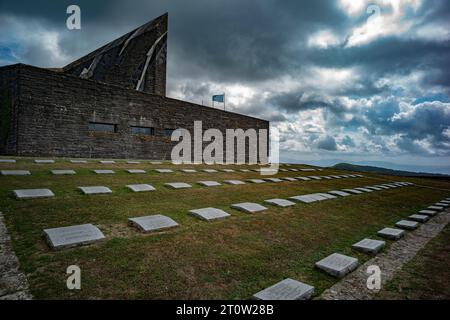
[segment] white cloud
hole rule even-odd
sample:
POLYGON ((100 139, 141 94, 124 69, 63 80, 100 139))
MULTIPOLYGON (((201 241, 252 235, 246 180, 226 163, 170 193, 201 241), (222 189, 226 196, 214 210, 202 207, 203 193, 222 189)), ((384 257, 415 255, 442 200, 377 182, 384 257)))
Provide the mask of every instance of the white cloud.
POLYGON ((341 41, 338 36, 333 33, 329 30, 322 30, 318 32, 317 32, 309 37, 308 42, 308 46, 311 47, 315 47, 323 49, 325 49, 332 46, 336 46, 340 44, 342 42, 341 41))

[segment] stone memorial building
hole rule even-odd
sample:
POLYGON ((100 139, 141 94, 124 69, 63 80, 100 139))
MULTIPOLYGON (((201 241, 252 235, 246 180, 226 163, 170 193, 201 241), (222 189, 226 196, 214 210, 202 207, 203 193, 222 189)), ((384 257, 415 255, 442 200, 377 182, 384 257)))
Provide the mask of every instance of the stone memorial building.
POLYGON ((193 130, 194 121, 202 121, 204 130, 215 128, 225 133, 225 129, 264 129, 269 130, 268 121, 166 97, 166 79, 168 15, 165 14, 96 50, 60 69, 47 69, 21 64, 0 67, 0 155, 96 158, 113 158, 170 159, 171 151, 176 142, 172 142, 170 136, 175 129, 182 128, 193 130))

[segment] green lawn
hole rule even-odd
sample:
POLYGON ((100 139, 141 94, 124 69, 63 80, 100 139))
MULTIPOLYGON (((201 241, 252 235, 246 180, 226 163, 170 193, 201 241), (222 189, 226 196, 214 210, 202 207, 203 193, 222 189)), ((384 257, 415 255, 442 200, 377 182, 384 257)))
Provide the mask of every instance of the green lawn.
MULTIPOLYGON (((437 201, 450 196, 450 191, 417 187, 407 187, 351 196, 307 205, 302 203, 287 209, 272 207, 264 213, 250 215, 231 209, 229 205, 239 202, 257 202, 276 197, 285 198, 297 195, 397 181, 410 181, 436 188, 450 189, 450 182, 422 179, 401 178, 367 174, 362 178, 277 183, 253 184, 207 188, 196 185, 189 190, 169 190, 162 185, 167 182, 194 182, 202 180, 216 180, 260 178, 259 173, 175 173, 161 174, 149 171, 153 168, 194 168, 199 170, 205 166, 184 166, 117 163, 113 166, 95 163, 73 164, 61 161, 50 165, 36 165, 29 159, 22 159, 16 164, 0 164, 0 169, 30 169, 33 176, 23 177, 0 177, 0 209, 3 213, 23 270, 27 274, 33 295, 39 299, 247 299, 256 292, 287 277, 299 280, 315 286, 317 295, 337 281, 314 269, 314 262, 334 252, 353 255, 363 262, 368 257, 351 252, 350 245, 366 237, 376 237, 376 231, 437 201), (42 237, 42 229, 76 225, 86 223, 96 224, 108 239, 99 244, 56 252, 50 251, 42 237), (143 235, 127 225, 127 218, 162 213, 177 221, 181 227, 162 233, 143 235), (210 223, 199 220, 187 214, 188 210, 210 206, 223 209, 232 214, 231 218, 210 223), (18 201, 12 197, 12 189, 49 188, 57 195, 52 199, 18 201), (65 287, 66 267, 77 264, 82 269, 82 291, 70 291, 65 287), (106 185, 114 191, 113 195, 83 196, 76 187, 106 185), (136 194, 126 189, 126 184, 150 183, 157 188, 156 192, 136 194), (52 176, 49 169, 76 169, 76 176, 52 176), (109 176, 93 174, 91 169, 115 169, 117 174, 109 176), (142 175, 130 175, 124 169, 147 169, 149 173, 142 175)), ((325 170, 321 172, 280 172, 276 177, 340 174, 347 173, 334 170, 325 170)), ((298 165, 286 168, 306 167, 298 165)))

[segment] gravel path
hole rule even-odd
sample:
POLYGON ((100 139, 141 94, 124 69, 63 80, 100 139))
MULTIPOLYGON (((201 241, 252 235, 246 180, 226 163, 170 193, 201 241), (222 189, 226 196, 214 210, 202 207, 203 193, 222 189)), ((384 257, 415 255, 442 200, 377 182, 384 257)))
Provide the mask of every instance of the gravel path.
POLYGON ((0 211, 0 300, 31 300, 32 298, 31 294, 29 293, 28 284, 26 277, 23 273, 19 271, 19 263, 17 258, 12 249, 10 237, 9 238, 2 213, 0 211))
POLYGON ((375 265, 380 267, 381 273, 382 287, 388 281, 394 277, 396 271, 402 268, 403 265, 409 261, 432 239, 450 222, 450 210, 441 213, 414 231, 409 233, 403 238, 392 244, 388 251, 382 253, 371 259, 361 266, 355 271, 333 286, 329 289, 325 290, 319 299, 330 300, 365 300, 372 299, 374 295, 377 291, 367 289, 366 284, 369 274, 366 273, 368 266, 375 265))

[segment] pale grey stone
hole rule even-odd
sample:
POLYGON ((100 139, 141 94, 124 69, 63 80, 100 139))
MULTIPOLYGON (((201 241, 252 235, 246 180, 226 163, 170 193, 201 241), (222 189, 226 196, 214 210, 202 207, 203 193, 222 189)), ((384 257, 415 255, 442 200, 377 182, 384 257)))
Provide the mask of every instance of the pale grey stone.
POLYGON ((438 206, 429 206, 427 209, 439 211, 443 211, 444 209, 444 207, 438 206))
POLYGON ((127 185, 127 188, 131 189, 134 192, 146 192, 155 191, 156 189, 152 186, 148 184, 137 184, 133 185, 127 185))
POLYGON ((117 162, 110 160, 104 160, 99 162, 102 164, 114 164, 117 162))
POLYGON ((234 204, 231 206, 232 208, 238 210, 248 213, 255 213, 267 210, 267 208, 259 204, 255 203, 245 202, 247 203, 242 203, 234 204))
POLYGON ((298 172, 299 170, 294 168, 289 170, 293 172, 298 172))
POLYGON ((261 184, 267 182, 261 179, 250 179, 246 181, 248 181, 248 182, 256 184, 261 184))
POLYGON ((311 298, 314 294, 314 287, 298 281, 291 279, 286 279, 278 283, 255 294, 253 298, 257 300, 285 300, 283 301, 292 300, 307 300, 311 298))
POLYGON ((330 176, 336 179, 342 179, 342 177, 338 175, 332 175, 334 176, 330 176))
POLYGON ((368 239, 364 239, 352 245, 352 249, 365 253, 372 254, 377 254, 385 245, 385 241, 376 240, 368 239))
POLYGON ((339 278, 343 277, 357 268, 358 264, 358 259, 340 254, 335 253, 321 260, 315 264, 316 267, 325 272, 335 277, 339 278))
POLYGON ((169 188, 176 189, 182 189, 191 188, 193 187, 189 184, 185 183, 165 183, 165 186, 169 188))
POLYGON ((278 178, 265 178, 264 180, 268 182, 279 183, 284 181, 278 178))
POLYGON ((142 163, 138 161, 137 161, 127 161, 127 164, 136 164, 137 165, 142 163))
POLYGON ((318 176, 309 176, 310 179, 317 180, 322 180, 322 178, 318 176))
POLYGON ((269 175, 271 174, 273 175, 278 173, 279 172, 275 169, 269 168, 263 168, 260 170, 261 174, 269 175))
POLYGON ((172 228, 177 227, 179 224, 172 219, 166 216, 160 215, 151 215, 153 216, 148 216, 132 218, 128 220, 130 226, 138 228, 141 232, 146 233, 154 232, 172 228))
POLYGON ((437 203, 436 202, 435 206, 442 207, 446 208, 450 206, 450 204, 445 203, 441 202, 437 203))
POLYGON ((357 190, 369 193, 372 192, 373 192, 373 190, 361 187, 357 188, 353 188, 356 190, 357 190))
POLYGON ((441 200, 443 201, 439 201, 442 203, 450 204, 450 200, 441 200))
POLYGON ((150 162, 150 164, 155 165, 160 165, 164 163, 162 162, 157 161, 154 161, 150 162))
POLYGON ((422 223, 427 222, 430 218, 430 216, 426 215, 415 214, 410 216, 409 215, 408 219, 414 221, 422 223))
POLYGON ((328 200, 328 198, 322 195, 318 194, 307 194, 309 195, 305 195, 311 198, 316 200, 317 201, 323 201, 328 200))
POLYGON ((206 187, 212 187, 221 186, 221 183, 220 183, 216 181, 199 181, 198 184, 199 184, 206 187))
POLYGON ((240 171, 246 173, 251 172, 251 170, 247 169, 240 169, 240 171))
POLYGON ((50 247, 55 250, 59 250, 73 247, 91 244, 98 241, 105 239, 103 233, 95 226, 91 224, 87 224, 83 225, 73 226, 68 227, 49 229, 44 230, 44 235, 50 247))
POLYGON ((416 229, 419 225, 419 223, 414 221, 405 220, 401 220, 395 224, 396 227, 401 228, 407 230, 412 230, 416 229))
POLYGON ((173 173, 173 170, 169 169, 155 169, 155 171, 157 171, 159 173, 173 173))
POLYGON ((232 173, 236 171, 232 169, 223 169, 220 171, 228 173, 232 173))
POLYGON ((374 187, 380 188, 385 190, 389 189, 389 187, 382 185, 378 185, 374 187))
POLYGON ((214 169, 204 169, 203 171, 207 173, 217 173, 218 171, 214 169))
POLYGON ((1 173, 1 175, 6 176, 26 176, 31 175, 30 171, 22 170, 2 170, 1 173))
POLYGON ((300 171, 307 172, 317 171, 315 170, 317 169, 300 169, 300 171))
POLYGON ((228 217, 231 215, 226 212, 222 210, 215 208, 204 208, 202 209, 190 210, 189 212, 193 215, 203 220, 208 221, 219 219, 223 219, 228 217))
POLYGON ((128 169, 127 172, 131 174, 145 174, 146 172, 145 170, 135 169, 128 169))
POLYGON ((327 199, 334 199, 338 198, 334 195, 327 193, 315 193, 317 194, 312 194, 313 196, 317 196, 315 195, 323 197, 327 199))
POLYGON ((351 195, 352 194, 343 191, 335 190, 334 191, 330 191, 327 193, 331 194, 336 195, 343 197, 346 197, 351 195))
POLYGON ((16 163, 16 160, 12 159, 0 159, 0 163, 16 163))
POLYGON ((26 189, 22 190, 14 190, 14 193, 17 199, 27 199, 46 198, 50 198, 55 196, 53 192, 51 190, 47 189, 26 189))
POLYGON ((285 178, 280 178, 283 180, 293 182, 298 181, 298 180, 292 177, 283 177, 285 178))
POLYGON ((376 191, 380 191, 384 189, 378 187, 372 186, 368 186, 365 188, 370 189, 376 191))
POLYGON ((33 161, 37 164, 53 164, 56 162, 53 160, 35 160, 33 161))
POLYGON ((71 160, 69 161, 73 164, 84 164, 88 162, 85 160, 71 160))
POLYGON ((385 228, 381 230, 376 233, 381 237, 386 238, 392 240, 397 240, 401 238, 404 235, 405 231, 403 230, 392 228, 385 228))
POLYGON ((354 194, 362 194, 363 192, 358 190, 352 189, 343 189, 344 192, 346 192, 354 194))
POLYGON ((434 216, 438 214, 438 212, 433 210, 423 210, 419 211, 419 214, 431 216, 434 216))
POLYGON ((265 200, 265 203, 268 203, 277 206, 282 207, 286 207, 293 206, 296 204, 293 202, 288 200, 282 199, 276 199, 278 198, 274 199, 265 200))
POLYGON ((54 175, 74 175, 77 173, 73 170, 51 170, 51 173, 54 175))
POLYGON ((93 169, 94 173, 99 174, 114 174, 116 173, 112 170, 94 170, 93 169))
POLYGON ((242 181, 238 180, 225 180, 224 183, 234 185, 245 185, 246 183, 242 181))
POLYGON ((182 171, 185 173, 196 173, 197 171, 193 169, 183 169, 182 171))
POLYGON ((307 203, 312 203, 318 201, 320 201, 316 199, 308 195, 300 195, 302 196, 298 196, 290 197, 289 199, 300 202, 307 203))
POLYGON ((108 188, 103 186, 91 186, 89 187, 80 187, 78 188, 83 194, 87 195, 104 194, 108 194, 113 192, 108 188))
POLYGON ((296 179, 306 181, 310 181, 311 179, 307 177, 296 177, 296 179))

